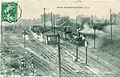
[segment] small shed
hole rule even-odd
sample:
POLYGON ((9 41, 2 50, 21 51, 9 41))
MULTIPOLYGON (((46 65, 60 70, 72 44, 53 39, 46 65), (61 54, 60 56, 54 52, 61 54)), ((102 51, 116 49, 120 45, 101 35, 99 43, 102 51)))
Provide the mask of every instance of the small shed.
POLYGON ((49 31, 44 33, 45 37, 45 43, 49 45, 53 45, 57 44, 57 40, 58 36, 57 38, 58 34, 54 34, 53 32, 49 31))
POLYGON ((57 44, 57 36, 58 34, 53 32, 52 29, 48 28, 46 28, 39 26, 34 26, 30 29, 36 34, 36 38, 40 41, 46 44, 51 45, 57 44))

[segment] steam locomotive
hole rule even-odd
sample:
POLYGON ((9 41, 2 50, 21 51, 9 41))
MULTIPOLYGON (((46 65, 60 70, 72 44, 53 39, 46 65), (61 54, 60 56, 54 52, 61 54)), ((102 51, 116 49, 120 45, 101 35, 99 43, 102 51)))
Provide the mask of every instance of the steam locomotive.
MULTIPOLYGON (((82 33, 78 32, 77 33, 71 32, 73 31, 69 28, 71 27, 64 28, 58 27, 53 28, 55 29, 55 32, 60 34, 61 39, 67 41, 76 45, 76 44, 80 46, 84 46, 85 44, 85 37, 82 33)), ((40 26, 33 26, 31 27, 31 31, 33 31, 35 33, 43 32, 44 31, 44 27, 40 26), (41 30, 42 30, 42 31, 41 32, 41 30)), ((51 31, 54 31, 52 29, 51 27, 51 31)))

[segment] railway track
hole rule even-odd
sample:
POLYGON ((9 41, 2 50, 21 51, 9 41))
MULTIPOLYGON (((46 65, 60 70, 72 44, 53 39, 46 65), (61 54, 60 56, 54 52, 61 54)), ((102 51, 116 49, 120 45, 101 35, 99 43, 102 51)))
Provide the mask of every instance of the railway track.
MULTIPOLYGON (((64 66, 66 69, 71 70, 69 72, 76 74, 77 76, 74 77, 79 77, 80 75, 78 75, 77 73, 74 73, 73 69, 72 69, 73 67, 69 65, 68 63, 66 63, 66 60, 62 60, 64 63, 62 64, 62 66, 64 70, 64 66), (66 67, 66 66, 68 66, 66 67), (72 71, 72 72, 71 71, 72 71)), ((36 46, 36 48, 39 48, 40 51, 42 49, 42 50, 45 50, 46 48, 49 48, 49 47, 46 47, 46 45, 41 44, 40 42, 36 41, 36 43, 35 44, 37 44, 37 45, 35 45, 36 46)), ((48 56, 51 57, 52 59, 57 61, 56 59, 56 56, 54 55, 53 56, 48 56), (52 58, 55 58, 55 59, 52 58)), ((80 73, 84 75, 84 77, 90 76, 85 74, 85 73, 80 73)), ((44 51, 42 52, 49 53, 49 50, 46 50, 46 52, 44 51)), ((33 37, 32 37, 33 38, 33 37)), ((58 64, 58 63, 57 63, 58 64)))
MULTIPOLYGON (((30 43, 30 42, 31 41, 27 42, 27 46, 31 48, 35 51, 37 51, 35 52, 40 54, 38 55, 40 55, 44 58, 55 64, 58 69, 58 64, 57 60, 58 62, 57 58, 57 54, 52 54, 50 53, 51 49, 50 51, 49 46, 43 44, 37 40, 35 40, 35 41, 30 43), (51 54, 48 54, 49 53, 51 54)), ((67 63, 66 62, 68 61, 64 60, 61 61, 63 61, 62 68, 62 72, 63 72, 67 75, 65 76, 63 77, 67 77, 67 76, 68 73, 74 76, 68 76, 69 77, 80 77, 82 74, 82 77, 90 77, 90 75, 85 73, 80 72, 79 74, 75 72, 74 71, 73 67, 72 67, 67 63)), ((39 59, 34 57, 34 59, 35 65, 41 69, 43 69, 44 72, 46 72, 46 70, 53 70, 57 75, 59 73, 55 71, 58 71, 52 68, 50 68, 49 67, 53 67, 51 66, 47 67, 49 68, 48 69, 46 69, 46 64, 43 63, 45 63, 44 60, 40 60, 39 62, 39 59), (44 67, 42 66, 45 65, 44 67), (42 67, 44 68, 41 68, 42 67)), ((63 42, 67 45, 61 45, 63 49, 63 53, 64 51, 65 50, 70 51, 74 50, 73 51, 75 50, 75 46, 67 43, 68 42, 63 42)), ((111 71, 114 70, 109 67, 98 61, 95 57, 91 56, 88 55, 88 59, 89 57, 90 59, 95 61, 96 62, 100 64, 107 69, 111 71)), ((14 39, 14 43, 15 42, 17 41, 18 43, 23 43, 23 42, 21 39, 20 41, 16 40, 16 41, 14 39)), ((33 36, 31 35, 29 35, 30 40, 32 40, 33 36)), ((80 52, 79 56, 81 53, 85 55, 85 53, 80 51, 80 52)), ((79 50, 85 50, 83 48, 79 50)), ((115 72, 117 75, 116 71, 112 71, 115 72)), ((49 73, 48 71, 47 73, 49 73)))
MULTIPOLYGON (((107 70, 112 72, 112 74, 113 72, 115 76, 115 74, 118 75, 118 73, 120 70, 117 70, 117 67, 114 66, 114 67, 111 65, 106 65, 109 63, 106 64, 104 60, 98 59, 96 59, 98 58, 93 55, 90 55, 92 54, 88 52, 89 56, 88 54, 88 58, 96 62, 104 68, 104 70, 107 69, 107 70)), ((63 43, 67 45, 62 45, 62 49, 63 48, 66 50, 71 51, 75 51, 76 48, 74 47, 76 46, 69 43, 65 42, 63 43)), ((82 54, 86 55, 86 53, 82 51, 86 50, 85 49, 81 47, 80 49, 79 47, 79 55, 82 54)), ((98 66, 98 68, 99 68, 99 67, 98 66)))
MULTIPOLYGON (((38 66, 43 72, 46 72, 47 74, 46 75, 50 73, 47 73, 45 68, 50 68, 46 66, 46 62, 44 62, 44 60, 38 59, 37 58, 33 57, 34 60, 33 60, 35 64, 35 66, 38 66), (37 60, 37 61, 36 61, 37 60), (42 63, 42 64, 41 64, 42 63)), ((11 38, 10 40, 7 39, 5 40, 8 46, 12 47, 11 42, 14 43, 14 45, 19 45, 13 40, 11 38)), ((22 52, 30 52, 25 50, 25 49, 23 49, 22 47, 15 47, 15 50, 17 50, 18 52, 22 53, 22 52)), ((30 54, 29 55, 25 55, 25 57, 24 57, 26 61, 25 62, 27 62, 27 64, 30 64, 31 61, 30 56, 29 56, 30 54), (25 58, 25 57, 27 57, 25 58), (27 59, 26 59, 27 58, 27 59)), ((21 73, 22 70, 19 69, 19 73, 21 73)))
MULTIPOLYGON (((44 52, 44 54, 42 53, 43 55, 42 55, 45 58, 45 57, 48 57, 49 58, 49 56, 45 55, 46 54, 45 52, 44 49, 41 50, 44 52)), ((54 58, 56 56, 52 55, 51 57, 55 59, 57 58, 54 58)), ((39 61, 37 60, 37 61, 35 60, 36 62, 34 62, 38 64, 40 66, 40 64, 38 64, 38 62, 37 61, 39 61)), ((62 66, 67 69, 65 66, 62 66)), ((43 63, 42 65, 46 65, 43 63)), ((46 66, 44 66, 45 68, 47 68, 46 66)), ((29 46, 32 47, 33 45, 29 46)), ((52 60, 53 62, 54 60, 52 60)), ((69 72, 71 72, 71 70, 69 72)), ((54 70, 54 69, 51 69, 54 70)), ((29 44, 30 45, 30 44, 29 44)), ((35 46, 36 46, 36 45, 35 46)), ((37 47, 38 48, 38 47, 37 47)), ((40 47, 41 48, 41 47, 40 47)), ((42 62, 42 61, 41 61, 42 62)), ((43 67, 43 66, 42 66, 43 67)), ((50 69, 50 68, 49 68, 50 69)), ((46 70, 47 71, 47 70, 46 70)), ((56 70, 57 71, 57 70, 56 70)), ((75 77, 76 77, 76 76, 75 77)))
MULTIPOLYGON (((58 69, 58 62, 55 62, 59 60, 57 60, 57 56, 53 55, 48 55, 46 54, 50 51, 45 50, 44 47, 39 46, 41 45, 37 45, 37 46, 34 44, 36 47, 35 50, 37 47, 39 51, 42 51, 42 55, 46 60, 47 58, 50 62, 54 63, 54 66, 55 64, 58 69)), ((73 74, 72 70, 67 66, 66 65, 62 65, 62 68, 67 69, 67 74, 68 72, 72 74, 73 74)), ((65 70, 64 72, 66 72, 65 70)), ((56 71, 57 71, 57 70, 56 69, 56 71)))
MULTIPOLYGON (((94 56, 90 55, 90 57, 88 54, 88 58, 89 58, 95 62, 96 62, 103 67, 106 71, 111 71, 109 72, 114 73, 115 76, 115 74, 118 75, 118 71, 120 70, 116 70, 114 67, 106 65, 106 62, 105 64, 103 60, 99 60, 93 55, 94 56)), ((74 52, 75 48, 75 45, 67 44, 69 43, 63 42, 68 45, 62 46, 64 48, 63 51, 64 53, 64 50, 70 51, 73 50, 74 52), (73 49, 74 47, 74 51, 73 49)), ((80 50, 79 56, 81 53, 85 55, 85 52, 81 52, 80 50)), ((78 48, 83 51, 85 49, 82 48, 78 48)), ((89 52, 89 54, 90 54, 90 53, 89 52)), ((103 71, 102 70, 102 72, 103 72, 103 71)))
MULTIPOLYGON (((47 71, 48 69, 46 71, 46 67, 47 68, 51 69, 52 68, 50 68, 46 66, 45 67, 46 63, 43 61, 38 62, 40 61, 36 58, 35 60, 34 58, 35 63, 34 61, 35 65, 36 65, 40 67, 40 70, 42 66, 44 70, 44 72, 47 71), (41 63, 43 64, 40 64, 41 63)), ((25 51, 23 49, 19 48, 18 47, 18 52, 20 50, 25 51)), ((45 52, 43 56, 43 57, 47 57, 47 55, 45 55, 45 52)), ((17 42, 13 41, 11 41, 15 43, 17 42)), ((45 51, 42 49, 42 50, 44 53, 45 51)), ((55 73, 57 70, 55 72, 55 69, 54 69, 51 70, 54 70, 55 73)), ((52 58, 54 57, 53 55, 52 58)), ((10 44, 9 43, 9 45, 10 45, 10 44)), ((16 45, 17 45, 17 44, 16 43, 16 45)), ((42 54, 43 54, 43 53, 42 52, 42 54)), ((49 59, 49 56, 48 57, 49 59)))

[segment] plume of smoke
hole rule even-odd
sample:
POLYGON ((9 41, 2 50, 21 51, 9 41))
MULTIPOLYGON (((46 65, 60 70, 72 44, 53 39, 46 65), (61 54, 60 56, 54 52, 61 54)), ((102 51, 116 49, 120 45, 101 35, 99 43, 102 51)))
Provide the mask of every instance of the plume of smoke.
MULTIPOLYGON (((94 29, 90 27, 90 24, 89 26, 86 22, 83 27, 83 30, 80 31, 81 33, 90 35, 90 36, 94 37, 94 33, 94 29)), ((106 33, 104 31, 100 30, 96 30, 96 34, 95 35, 97 36, 96 39, 96 47, 99 47, 101 43, 100 41, 101 37, 105 36, 106 33)), ((89 38, 89 36, 86 36, 87 39, 89 43, 89 47, 91 48, 94 47, 94 40, 93 42, 94 39, 93 38, 89 38)))
MULTIPOLYGON (((89 26, 91 25, 89 25, 86 23, 85 25, 84 23, 83 30, 81 30, 81 33, 86 34, 94 34, 94 29, 89 26)), ((96 35, 99 37, 105 34, 102 30, 96 30, 96 35)))

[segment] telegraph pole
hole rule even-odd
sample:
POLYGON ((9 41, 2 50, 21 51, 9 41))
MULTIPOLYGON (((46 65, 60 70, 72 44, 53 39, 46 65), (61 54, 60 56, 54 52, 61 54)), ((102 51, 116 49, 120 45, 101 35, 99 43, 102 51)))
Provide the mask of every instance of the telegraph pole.
POLYGON ((51 26, 53 30, 55 36, 55 16, 53 20, 53 15, 51 11, 51 26), (53 23, 53 21, 54 21, 54 22, 53 23))
POLYGON ((91 17, 89 17, 89 23, 91 26, 91 17))
POLYGON ((1 51, 2 51, 4 47, 3 44, 3 31, 2 20, 2 15, 1 17, 1 51))
POLYGON ((51 28, 53 24, 52 19, 52 11, 51 14, 51 28))
POLYGON ((55 35, 55 21, 56 23, 55 19, 55 15, 54 18, 54 22, 53 27, 54 25, 53 31, 55 35))
POLYGON ((46 15, 45 11, 46 9, 44 7, 43 11, 44 9, 44 29, 46 25, 46 15))
MULTIPOLYGON (((0 46, 1 44, 1 49, 0 54, 2 52, 4 48, 3 43, 3 32, 2 19, 2 10, 1 12, 1 42, 0 46)), ((2 67, 3 71, 3 75, 5 75, 5 67, 2 63, 1 65, 3 68, 2 67)), ((2 56, 1 54, 1 60, 2 58, 4 63, 5 61, 5 60, 2 56)), ((1 9, 2 7, 2 2, 1 4, 1 9)))
POLYGON ((60 45, 60 35, 58 33, 58 52, 59 64, 59 77, 61 77, 61 58, 60 45))
POLYGON ((77 23, 77 15, 76 18, 75 22, 77 23))
POLYGON ((93 14, 91 17, 91 24, 93 25, 94 35, 94 47, 95 49, 96 39, 96 26, 94 25, 93 18, 93 14))
POLYGON ((76 57, 75 61, 78 61, 78 45, 80 40, 77 40, 81 38, 80 37, 79 30, 77 30, 77 34, 76 45, 76 57))
POLYGON ((93 15, 91 15, 91 25, 93 25, 93 15))
POLYGON ((95 47, 96 42, 95 44, 96 40, 95 42, 96 38, 96 29, 94 29, 94 49, 95 47))
MULTIPOLYGON (((3 31, 2 20, 2 10, 1 12, 1 51, 2 51, 4 47, 3 44, 3 31)), ((1 4, 1 9, 2 7, 2 2, 1 4)))
POLYGON ((111 31, 111 41, 112 39, 112 10, 110 8, 110 19, 111 31))

